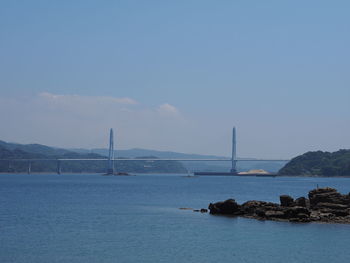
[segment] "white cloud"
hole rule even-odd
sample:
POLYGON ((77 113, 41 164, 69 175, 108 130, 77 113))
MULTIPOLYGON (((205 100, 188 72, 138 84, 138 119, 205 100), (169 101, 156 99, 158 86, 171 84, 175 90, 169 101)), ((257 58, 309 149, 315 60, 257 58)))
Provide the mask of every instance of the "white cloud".
POLYGON ((170 114, 177 115, 179 114, 179 110, 174 106, 167 103, 160 105, 158 109, 158 113, 159 112, 163 114, 170 114))

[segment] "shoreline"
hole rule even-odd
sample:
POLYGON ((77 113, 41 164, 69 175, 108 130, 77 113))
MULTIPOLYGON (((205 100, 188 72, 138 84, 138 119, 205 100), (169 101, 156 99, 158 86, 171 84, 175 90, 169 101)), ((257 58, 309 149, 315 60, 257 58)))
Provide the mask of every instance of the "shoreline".
MULTIPOLYGON (((80 173, 76 172, 60 172, 62 173, 58 174, 55 172, 32 172, 29 174, 26 172, 20 172, 16 173, 12 172, 0 172, 0 175, 29 175, 27 176, 34 175, 71 175, 102 175, 105 173, 83 172, 80 173)), ((248 175, 235 175, 235 177, 241 177, 252 178, 250 177, 259 178, 286 178, 284 177, 291 178, 350 178, 350 174, 349 176, 328 176, 306 175, 286 175, 266 176, 262 176, 256 175, 252 176, 248 175)), ((188 173, 131 173, 134 175, 140 175, 144 174, 149 175, 163 175, 165 176, 169 174, 170 175, 177 175, 182 176, 186 175, 186 177, 202 177, 199 175, 195 175, 197 176, 192 175, 192 174, 188 176, 188 173)), ((216 175, 216 177, 232 177, 234 176, 224 175, 216 175)))

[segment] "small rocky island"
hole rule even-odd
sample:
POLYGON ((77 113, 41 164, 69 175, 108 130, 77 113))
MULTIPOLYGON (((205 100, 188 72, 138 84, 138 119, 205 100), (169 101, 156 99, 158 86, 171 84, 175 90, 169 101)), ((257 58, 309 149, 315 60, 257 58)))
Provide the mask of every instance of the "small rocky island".
POLYGON ((280 195, 280 204, 261 201, 248 201, 240 205, 233 199, 229 199, 225 201, 209 204, 209 209, 211 214, 215 214, 233 216, 239 216, 264 220, 286 221, 293 222, 317 222, 350 224, 350 193, 346 195, 340 194, 336 189, 327 187, 328 188, 318 188, 310 191, 308 195, 308 199, 304 197, 300 197, 294 200, 291 196, 285 195, 280 195))

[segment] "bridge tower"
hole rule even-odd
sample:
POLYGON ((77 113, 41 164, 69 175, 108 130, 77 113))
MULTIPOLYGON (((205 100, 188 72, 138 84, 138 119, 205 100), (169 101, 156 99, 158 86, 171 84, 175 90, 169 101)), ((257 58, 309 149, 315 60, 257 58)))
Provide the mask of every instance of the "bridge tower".
POLYGON ((110 136, 109 149, 108 166, 107 170, 107 174, 110 175, 114 174, 114 139, 113 130, 111 127, 110 132, 110 136))
POLYGON ((236 129, 237 128, 233 127, 232 134, 232 160, 231 173, 237 173, 237 165, 236 148, 236 129))

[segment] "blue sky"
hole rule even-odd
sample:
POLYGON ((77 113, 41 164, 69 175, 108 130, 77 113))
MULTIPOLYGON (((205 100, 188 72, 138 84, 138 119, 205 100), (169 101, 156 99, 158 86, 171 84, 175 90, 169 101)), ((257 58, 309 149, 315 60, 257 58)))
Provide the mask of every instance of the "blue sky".
POLYGON ((1 1, 0 9, 0 121, 7 124, 0 130, 0 139, 25 143, 35 142, 64 147, 101 147, 107 144, 108 128, 116 128, 119 148, 138 147, 196 153, 230 155, 230 131, 234 124, 238 130, 238 154, 243 157, 288 158, 309 150, 336 150, 340 148, 350 148, 350 48, 350 2, 345 1, 163 1, 1 1))

